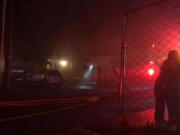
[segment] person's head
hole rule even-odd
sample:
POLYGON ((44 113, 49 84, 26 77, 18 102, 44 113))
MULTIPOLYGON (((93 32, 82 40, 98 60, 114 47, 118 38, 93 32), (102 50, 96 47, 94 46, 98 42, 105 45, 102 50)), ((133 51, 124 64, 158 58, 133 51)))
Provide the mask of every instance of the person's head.
POLYGON ((168 59, 171 60, 175 60, 179 58, 179 53, 175 50, 173 50, 169 52, 168 55, 168 59))

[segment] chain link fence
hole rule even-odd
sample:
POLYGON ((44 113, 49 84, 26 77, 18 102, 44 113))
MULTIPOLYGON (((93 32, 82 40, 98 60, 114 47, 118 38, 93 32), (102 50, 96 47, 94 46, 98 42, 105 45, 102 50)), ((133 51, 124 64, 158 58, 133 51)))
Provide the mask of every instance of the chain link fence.
POLYGON ((155 103, 153 90, 155 81, 159 74, 163 61, 167 59, 167 55, 170 50, 175 50, 180 51, 180 11, 179 9, 180 5, 180 1, 176 0, 163 0, 159 1, 154 1, 141 3, 140 7, 130 11, 126 16, 127 24, 125 28, 127 33, 126 36, 126 45, 127 45, 125 57, 125 80, 123 109, 124 113, 123 117, 125 117, 127 122, 136 126, 147 124, 147 122, 153 122, 154 116, 154 105, 155 103))

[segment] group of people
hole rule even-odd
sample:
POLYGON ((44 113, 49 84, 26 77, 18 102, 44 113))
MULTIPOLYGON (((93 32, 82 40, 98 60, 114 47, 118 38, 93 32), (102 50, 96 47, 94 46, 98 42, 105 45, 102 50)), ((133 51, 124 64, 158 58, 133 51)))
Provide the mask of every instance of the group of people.
POLYGON ((180 59, 179 54, 177 51, 173 50, 168 53, 168 57, 167 60, 165 60, 160 70, 161 70, 159 75, 155 83, 154 91, 155 93, 155 114, 154 116, 155 120, 155 124, 158 126, 166 126, 164 125, 173 126, 179 126, 180 128, 180 59), (164 121, 165 106, 167 106, 168 114, 168 121, 164 121))

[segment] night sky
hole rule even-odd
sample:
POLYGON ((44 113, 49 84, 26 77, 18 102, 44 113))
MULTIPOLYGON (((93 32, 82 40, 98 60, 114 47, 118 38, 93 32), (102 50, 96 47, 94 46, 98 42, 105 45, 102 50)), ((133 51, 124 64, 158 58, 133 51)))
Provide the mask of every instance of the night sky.
POLYGON ((134 1, 134 0, 123 1, 119 0, 73 0, 28 0, 24 1, 20 0, 17 0, 15 4, 14 29, 13 59, 19 61, 25 61, 40 62, 45 60, 50 57, 58 57, 62 56, 67 57, 74 59, 84 59, 90 56, 99 56, 119 54, 120 50, 121 32, 121 10, 135 5, 133 2, 138 3, 138 0, 134 1))

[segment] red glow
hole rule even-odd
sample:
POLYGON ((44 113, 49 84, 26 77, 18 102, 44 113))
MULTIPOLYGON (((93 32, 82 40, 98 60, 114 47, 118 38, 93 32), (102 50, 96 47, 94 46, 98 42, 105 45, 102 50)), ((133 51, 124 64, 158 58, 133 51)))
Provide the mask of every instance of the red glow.
POLYGON ((148 70, 148 73, 151 77, 154 73, 154 68, 153 70, 152 68, 148 70))

